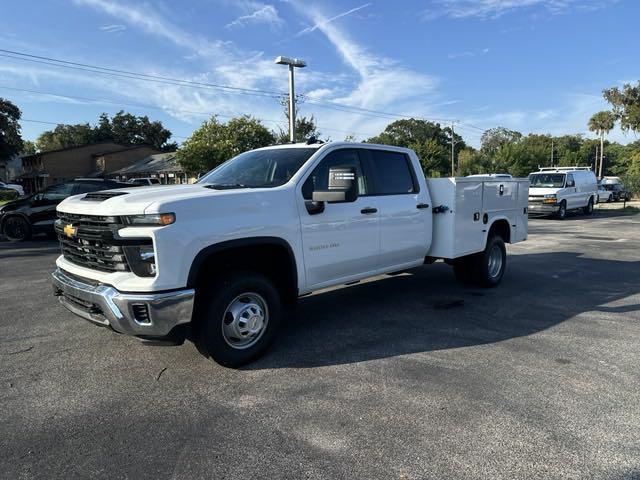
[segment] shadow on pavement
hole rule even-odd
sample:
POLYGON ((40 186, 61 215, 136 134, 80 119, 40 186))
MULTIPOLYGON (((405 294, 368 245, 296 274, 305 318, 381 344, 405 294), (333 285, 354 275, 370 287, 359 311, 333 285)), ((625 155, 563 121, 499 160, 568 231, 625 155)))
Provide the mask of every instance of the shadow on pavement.
POLYGON ((570 253, 552 253, 512 255, 506 275, 500 287, 488 290, 464 288, 455 282, 449 267, 440 263, 419 268, 407 274, 331 291, 304 298, 283 324, 280 336, 266 356, 245 368, 250 370, 270 368, 298 368, 345 364, 420 352, 425 352, 491 343, 529 335, 549 328, 584 312, 597 311, 616 313, 636 311, 639 305, 612 307, 603 305, 640 292, 640 261, 630 262, 593 259, 570 253), (605 281, 614 278, 615 282, 605 281))

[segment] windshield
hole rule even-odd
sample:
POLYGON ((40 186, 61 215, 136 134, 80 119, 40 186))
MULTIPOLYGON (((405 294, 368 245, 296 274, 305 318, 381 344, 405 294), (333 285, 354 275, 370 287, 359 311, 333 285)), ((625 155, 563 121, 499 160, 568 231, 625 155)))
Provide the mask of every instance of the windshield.
POLYGON ((254 150, 243 153, 229 160, 202 177, 198 182, 214 188, 240 188, 275 187, 285 184, 317 150, 317 148, 281 148, 277 149, 254 150))
POLYGON ((557 173, 540 173, 536 174, 529 174, 530 187, 545 188, 560 188, 564 187, 565 181, 565 174, 557 173))

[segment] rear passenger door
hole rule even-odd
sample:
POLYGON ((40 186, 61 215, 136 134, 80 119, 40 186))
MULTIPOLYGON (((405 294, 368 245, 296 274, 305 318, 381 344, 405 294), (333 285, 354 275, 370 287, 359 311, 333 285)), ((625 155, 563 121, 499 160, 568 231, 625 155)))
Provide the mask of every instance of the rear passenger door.
POLYGON ((402 152, 373 149, 362 149, 363 155, 367 156, 367 162, 373 173, 373 195, 377 200, 380 225, 380 268, 386 270, 395 267, 403 267, 422 263, 430 245, 430 238, 432 215, 426 191, 421 191, 417 176, 420 172, 415 172, 409 156, 402 152))

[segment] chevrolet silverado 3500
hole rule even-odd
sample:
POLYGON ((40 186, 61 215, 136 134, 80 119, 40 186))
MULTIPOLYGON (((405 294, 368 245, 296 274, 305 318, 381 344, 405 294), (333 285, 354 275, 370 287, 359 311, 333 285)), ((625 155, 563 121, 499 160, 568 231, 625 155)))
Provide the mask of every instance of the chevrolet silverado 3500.
POLYGON ((492 288, 500 283, 506 267, 506 245, 527 239, 528 179, 482 177, 425 179, 416 153, 408 149, 379 145, 336 142, 321 144, 299 144, 272 146, 243 153, 212 170, 195 184, 93 192, 71 197, 60 203, 55 227, 62 248, 53 277, 54 293, 68 310, 91 322, 151 342, 169 339, 179 344, 188 333, 206 353, 222 365, 239 366, 261 355, 276 335, 284 305, 295 302, 298 297, 326 287, 350 283, 379 274, 394 273, 443 259, 452 266, 458 280, 492 288))

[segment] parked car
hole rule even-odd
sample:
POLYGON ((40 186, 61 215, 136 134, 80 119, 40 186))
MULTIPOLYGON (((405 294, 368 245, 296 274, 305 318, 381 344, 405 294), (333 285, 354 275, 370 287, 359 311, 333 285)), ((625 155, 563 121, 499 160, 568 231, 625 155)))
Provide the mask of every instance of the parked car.
POLYGON ((135 186, 126 183, 99 179, 82 179, 50 186, 42 192, 37 194, 12 201, 0 206, 0 232, 11 241, 21 241, 29 239, 32 234, 41 233, 54 234, 54 222, 56 218, 56 206, 69 196, 98 191, 135 186))
POLYGON ((557 216, 560 220, 566 217, 567 211, 581 209, 585 215, 591 214, 597 198, 597 179, 590 167, 562 167, 552 168, 546 167, 529 175, 530 184, 529 195, 529 213, 534 215, 557 216))
POLYGON ((338 142, 333 143, 280 145, 245 152, 217 167, 194 185, 175 185, 90 201, 82 196, 71 197, 58 206, 60 218, 56 225, 62 251, 53 274, 54 293, 65 308, 88 321, 149 341, 183 341, 189 328, 202 350, 221 364, 237 367, 260 356, 275 337, 285 304, 295 302, 298 297, 331 286, 354 283, 374 275, 399 272, 444 258, 461 282, 494 288, 502 280, 507 260, 505 244, 523 241, 527 236, 528 180, 504 178, 448 178, 426 179, 416 153, 410 149, 381 145, 338 142))
POLYGON ((150 178, 141 178, 129 179, 128 183, 142 186, 161 185, 161 182, 156 178, 152 178, 148 177, 150 178))
POLYGON ((6 189, 13 190, 17 192, 19 196, 24 196, 25 194, 24 190, 22 186, 17 184, 13 184, 7 183, 0 181, 0 189, 6 189))
POLYGON ((622 183, 608 183, 603 185, 605 189, 611 192, 612 197, 612 201, 616 202, 619 201, 627 201, 631 199, 631 196, 622 183))
POLYGON ((608 190, 602 185, 598 185, 597 198, 597 203, 607 203, 611 201, 612 199, 612 192, 608 190))

